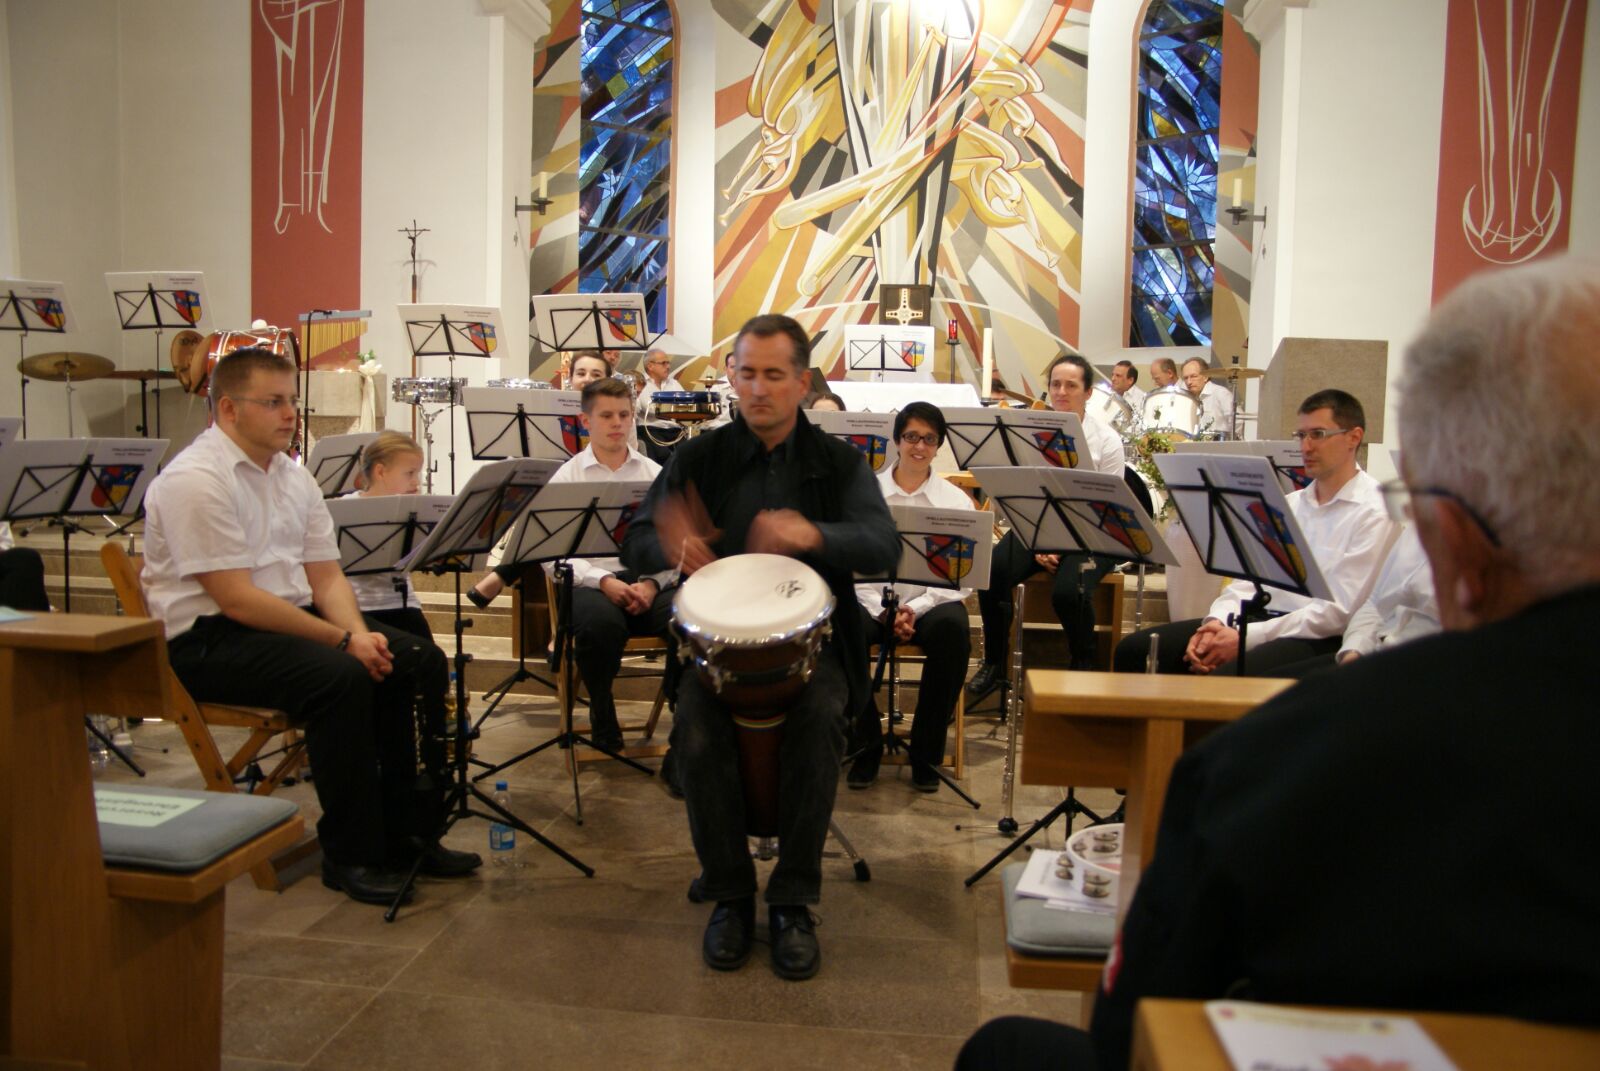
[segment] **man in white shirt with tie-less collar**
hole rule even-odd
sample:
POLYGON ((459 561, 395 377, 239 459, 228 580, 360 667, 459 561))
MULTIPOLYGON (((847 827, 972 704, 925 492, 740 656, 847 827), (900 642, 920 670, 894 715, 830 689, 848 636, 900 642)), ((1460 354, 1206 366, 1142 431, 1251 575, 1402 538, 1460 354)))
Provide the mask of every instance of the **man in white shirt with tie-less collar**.
MULTIPOLYGON (((971 590, 938 588, 902 583, 894 585, 899 606, 893 621, 886 621, 882 584, 858 584, 856 588, 869 644, 881 644, 892 641, 921 647, 925 658, 909 740, 913 789, 934 793, 940 784, 935 769, 943 761, 947 731, 965 674, 970 652, 970 624, 964 601, 971 590)), ((974 509, 973 503, 966 493, 931 471, 932 461, 946 438, 946 422, 938 407, 922 401, 910 403, 898 412, 893 430, 899 455, 897 465, 877 477, 887 504, 949 509, 974 509)), ((880 716, 874 699, 863 713, 856 743, 862 747, 849 772, 846 782, 851 789, 865 789, 876 780, 883 749, 880 716)))
MULTIPOLYGON (((1297 432, 1311 485, 1288 495, 1288 504, 1316 562, 1335 597, 1333 602, 1273 589, 1268 609, 1280 614, 1248 626, 1250 676, 1274 676, 1279 668, 1338 651, 1350 615, 1368 593, 1396 534, 1377 481, 1358 466, 1355 456, 1364 436, 1365 413, 1357 399, 1342 390, 1322 390, 1308 397, 1300 406, 1297 432)), ((1231 579, 1205 617, 1145 629, 1124 639, 1116 649, 1114 666, 1117 672, 1143 672, 1151 635, 1160 635, 1158 662, 1161 673, 1236 673, 1240 633, 1228 621, 1254 593, 1253 584, 1231 579)))
MULTIPOLYGON (((669 573, 634 576, 615 557, 570 560, 573 571, 573 659, 588 691, 592 741, 601 751, 616 752, 623 744, 611 686, 620 668, 622 653, 630 636, 665 636, 670 612, 670 600, 660 597, 669 573)), ((653 481, 662 468, 627 443, 633 424, 633 401, 626 383, 610 377, 586 384, 582 393, 582 418, 589 435, 589 445, 569 459, 551 477, 550 483, 612 481, 653 481)))

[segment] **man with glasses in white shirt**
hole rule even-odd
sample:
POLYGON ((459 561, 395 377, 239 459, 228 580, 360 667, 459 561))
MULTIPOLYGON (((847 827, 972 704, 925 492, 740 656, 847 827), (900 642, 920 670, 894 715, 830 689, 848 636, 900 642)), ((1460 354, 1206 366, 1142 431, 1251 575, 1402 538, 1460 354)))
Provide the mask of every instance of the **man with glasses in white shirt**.
MULTIPOLYGON (((1281 613, 1250 625, 1248 671, 1251 676, 1274 676, 1279 668, 1338 651, 1350 615, 1364 597, 1389 548, 1395 529, 1387 514, 1378 482, 1359 467, 1355 456, 1364 436, 1365 418, 1361 403, 1343 390, 1322 390, 1308 397, 1300 407, 1295 438, 1300 442, 1311 485, 1286 497, 1311 553, 1336 597, 1331 601, 1273 590, 1270 609, 1281 613)), ((1240 634, 1231 622, 1254 593, 1254 585, 1231 579, 1205 618, 1180 621, 1145 629, 1124 639, 1115 650, 1114 667, 1117 672, 1143 672, 1152 636, 1159 636, 1158 667, 1162 673, 1236 674, 1240 634)))
MULTIPOLYGON (((868 644, 900 643, 917 645, 925 655, 909 742, 913 789, 922 792, 936 792, 940 782, 935 770, 943 760, 947 731, 964 678, 970 652, 970 622, 964 602, 970 589, 951 589, 900 583, 895 585, 898 608, 893 621, 887 621, 882 584, 857 584, 856 588, 868 644)), ((930 403, 918 401, 907 404, 896 416, 894 431, 899 456, 896 466, 876 478, 887 504, 946 509, 974 509, 967 494, 930 469, 948 431, 942 412, 930 403)), ((880 715, 874 697, 861 717, 858 742, 862 746, 847 775, 847 787, 862 790, 876 781, 883 749, 880 715)))
POLYGON ((210 395, 215 421, 152 482, 146 498, 145 561, 141 579, 153 615, 165 623, 171 668, 196 701, 282 709, 305 736, 323 814, 318 824, 324 884, 362 902, 387 903, 400 893, 408 864, 422 849, 422 874, 460 876, 482 863, 475 853, 450 851, 433 839, 436 816, 416 813, 417 761, 413 705, 420 688, 442 694, 447 686, 447 664, 437 646, 363 616, 341 566, 335 528, 314 477, 285 454, 297 428, 298 402, 295 364, 283 355, 248 347, 223 357, 211 375, 210 395))

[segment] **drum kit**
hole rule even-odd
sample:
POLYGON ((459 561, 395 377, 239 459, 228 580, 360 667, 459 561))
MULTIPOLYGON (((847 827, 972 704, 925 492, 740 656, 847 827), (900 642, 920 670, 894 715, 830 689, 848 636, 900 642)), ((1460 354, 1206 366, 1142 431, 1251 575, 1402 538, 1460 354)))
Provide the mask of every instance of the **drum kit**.
MULTIPOLYGON (((431 494, 433 490, 433 475, 437 468, 433 458, 434 441, 432 431, 433 422, 444 409, 428 410, 427 406, 434 405, 452 409, 461 403, 463 390, 468 381, 462 377, 401 377, 391 381, 391 400, 417 407, 423 425, 426 460, 424 470, 425 492, 431 494)), ((454 454, 452 450, 452 484, 454 454)))
POLYGON ((74 437, 72 397, 77 382, 108 377, 116 370, 111 360, 95 354, 72 352, 54 352, 23 358, 17 368, 25 380, 32 379, 66 383, 67 392, 68 436, 74 437))
MULTIPOLYGON (((724 398, 714 390, 699 391, 656 391, 650 397, 647 416, 643 429, 651 441, 662 447, 670 447, 702 430, 706 425, 724 413, 724 398), (663 439, 658 429, 669 425, 676 427, 663 439)), ((732 416, 735 402, 730 398, 728 402, 728 413, 732 416)))

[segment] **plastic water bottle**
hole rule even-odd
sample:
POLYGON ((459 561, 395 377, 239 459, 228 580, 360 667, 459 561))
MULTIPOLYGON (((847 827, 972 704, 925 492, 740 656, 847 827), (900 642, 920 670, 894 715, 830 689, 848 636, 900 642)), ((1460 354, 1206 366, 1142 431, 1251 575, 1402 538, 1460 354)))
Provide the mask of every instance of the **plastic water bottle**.
MULTIPOLYGON (((103 741, 98 737, 86 729, 85 733, 88 745, 91 770, 97 772, 107 769, 111 761, 111 753, 103 741)), ((95 723, 98 727, 102 724, 97 715, 95 723)))
MULTIPOLYGON (((514 866, 516 829, 502 822, 497 820, 491 822, 489 834, 489 845, 493 866, 507 868, 514 866)), ((507 781, 496 781, 493 799, 498 805, 509 810, 510 801, 507 781)))

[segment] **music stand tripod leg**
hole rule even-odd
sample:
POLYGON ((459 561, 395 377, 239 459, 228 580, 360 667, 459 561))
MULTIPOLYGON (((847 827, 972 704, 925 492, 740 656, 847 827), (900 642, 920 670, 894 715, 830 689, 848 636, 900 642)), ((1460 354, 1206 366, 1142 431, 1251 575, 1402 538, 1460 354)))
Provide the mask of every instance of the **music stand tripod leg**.
POLYGON ((1063 800, 1035 822, 1022 836, 1015 839, 975 872, 964 879, 963 886, 970 887, 982 878, 1026 843, 1036 834, 1049 826, 1059 817, 1065 814, 1068 818, 1069 836, 1072 819, 1079 813, 1083 814, 1094 823, 1101 821, 1100 817, 1077 801, 1073 789, 1069 788, 1066 796, 1063 800))

